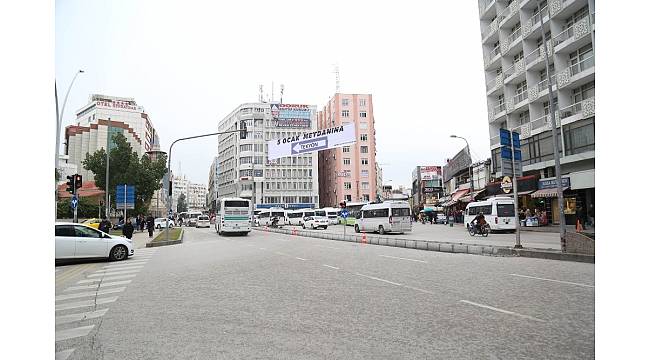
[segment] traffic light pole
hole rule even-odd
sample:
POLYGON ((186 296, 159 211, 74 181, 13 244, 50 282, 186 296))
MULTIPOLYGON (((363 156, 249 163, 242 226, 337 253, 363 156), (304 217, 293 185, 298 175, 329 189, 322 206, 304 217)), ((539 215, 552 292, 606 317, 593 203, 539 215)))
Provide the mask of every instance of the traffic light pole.
POLYGON ((514 248, 523 248, 521 244, 520 233, 520 227, 518 211, 519 206, 518 201, 517 175, 517 169, 515 161, 515 155, 514 138, 511 129, 510 132, 510 140, 511 152, 512 154, 511 159, 513 171, 513 181, 514 203, 514 210, 516 230, 516 242, 514 248))
POLYGON ((237 132, 245 134, 239 136, 245 136, 246 128, 245 121, 241 121, 242 125, 239 130, 232 130, 220 132, 206 134, 188 137, 178 139, 172 142, 169 150, 168 165, 167 170, 170 177, 168 187, 169 185, 168 194, 168 212, 166 215, 166 222, 165 237, 168 242, 169 240, 169 215, 172 211, 172 189, 171 166, 172 150, 175 143, 181 141, 212 136, 233 133, 237 132))
POLYGON ((76 223, 78 222, 78 210, 77 212, 78 206, 77 187, 77 182, 76 184, 77 176, 78 175, 74 175, 73 186, 74 190, 73 195, 73 199, 77 199, 77 202, 73 210, 73 222, 76 223))

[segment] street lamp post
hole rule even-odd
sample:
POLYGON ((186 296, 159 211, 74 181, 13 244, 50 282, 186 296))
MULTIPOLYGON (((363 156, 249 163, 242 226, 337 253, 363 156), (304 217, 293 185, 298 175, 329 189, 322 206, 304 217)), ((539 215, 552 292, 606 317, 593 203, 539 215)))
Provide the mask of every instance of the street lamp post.
MULTIPOLYGON (((58 173, 58 167, 60 146, 59 142, 60 138, 62 119, 69 94, 73 84, 79 74, 85 72, 82 70, 78 70, 78 71, 73 78, 68 88, 62 105, 61 112, 59 112, 58 103, 58 93, 55 79, 55 92, 56 114, 56 129, 55 152, 55 169, 58 173)), ((57 191, 57 182, 55 179, 55 222, 57 217, 57 202, 58 198, 57 191)))
POLYGON ((470 164, 468 173, 469 177, 470 187, 470 192, 473 192, 473 180, 471 164, 471 155, 469 152, 469 145, 467 140, 463 137, 455 135, 450 135, 451 138, 458 138, 463 139, 466 143, 468 151, 468 153, 470 157, 470 164))

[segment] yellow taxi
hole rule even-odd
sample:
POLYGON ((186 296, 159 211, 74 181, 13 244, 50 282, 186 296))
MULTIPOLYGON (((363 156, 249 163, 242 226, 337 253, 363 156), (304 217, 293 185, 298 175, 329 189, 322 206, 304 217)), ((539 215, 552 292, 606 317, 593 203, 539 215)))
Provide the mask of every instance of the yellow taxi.
POLYGON ((91 218, 84 221, 81 223, 83 224, 93 228, 98 229, 102 219, 95 218, 91 218))

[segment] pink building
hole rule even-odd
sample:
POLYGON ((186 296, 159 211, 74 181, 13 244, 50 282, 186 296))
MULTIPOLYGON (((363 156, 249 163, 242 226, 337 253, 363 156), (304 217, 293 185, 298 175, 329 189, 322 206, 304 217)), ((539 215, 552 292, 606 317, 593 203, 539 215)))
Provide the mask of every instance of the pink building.
POLYGON ((318 130, 349 123, 355 123, 357 142, 348 146, 319 152, 319 185, 320 207, 330 206, 337 207, 340 202, 344 200, 348 202, 367 201, 374 201, 381 192, 381 184, 377 185, 376 178, 376 144, 372 98, 372 94, 343 94, 337 93, 328 101, 323 110, 318 112, 318 130))

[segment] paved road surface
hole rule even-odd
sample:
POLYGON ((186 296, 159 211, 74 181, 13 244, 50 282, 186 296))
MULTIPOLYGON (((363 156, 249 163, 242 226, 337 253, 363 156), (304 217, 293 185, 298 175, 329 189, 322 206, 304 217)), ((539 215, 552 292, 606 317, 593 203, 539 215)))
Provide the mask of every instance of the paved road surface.
POLYGON ((138 250, 133 259, 118 263, 96 263, 74 283, 57 284, 56 347, 60 359, 334 359, 421 359, 425 358, 486 359, 585 359, 594 358, 594 264, 533 259, 440 253, 256 232, 246 237, 218 237, 212 229, 187 229, 183 245, 138 250), (92 285, 89 290, 78 286, 92 285))

